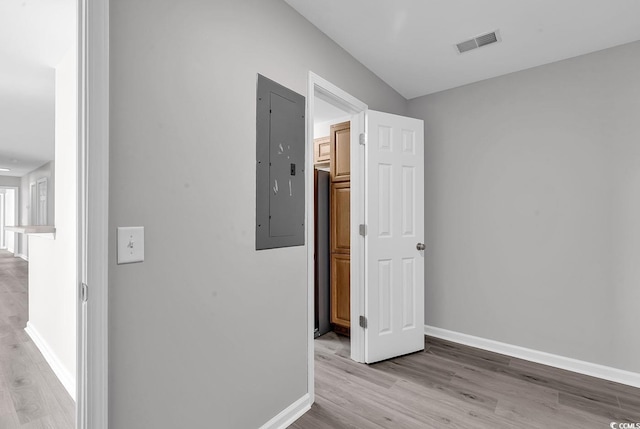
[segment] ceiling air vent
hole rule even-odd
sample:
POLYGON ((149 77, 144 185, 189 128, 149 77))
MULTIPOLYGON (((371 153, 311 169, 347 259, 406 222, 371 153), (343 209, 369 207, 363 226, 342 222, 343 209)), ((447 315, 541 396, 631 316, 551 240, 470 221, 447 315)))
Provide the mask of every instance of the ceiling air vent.
POLYGON ((460 43, 456 44, 457 49, 460 54, 480 47, 495 43, 501 41, 499 30, 477 36, 469 40, 464 41, 460 43))

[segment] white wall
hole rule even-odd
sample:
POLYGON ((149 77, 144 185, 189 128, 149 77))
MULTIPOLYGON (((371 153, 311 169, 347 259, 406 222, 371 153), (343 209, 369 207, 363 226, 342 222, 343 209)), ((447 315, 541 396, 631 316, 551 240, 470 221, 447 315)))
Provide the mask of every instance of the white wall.
MULTIPOLYGON (((3 50, 4 54, 0 63, 0 70, 2 70, 2 80, 0 84, 0 116, 2 123, 0 130, 0 164, 11 169, 8 175, 21 177, 53 158, 54 108, 54 70, 43 57, 38 60, 26 61, 19 58, 14 59, 7 49, 19 49, 19 41, 17 40, 3 50), (11 162, 15 158, 19 162, 11 162)), ((34 8, 29 9, 29 16, 36 16, 35 9, 43 6, 33 4, 34 8)), ((38 37, 29 35, 26 28, 22 27, 26 40, 31 36, 35 42, 38 37)), ((57 4, 48 7, 67 8, 57 4)), ((25 22, 26 26, 31 28, 33 22, 25 22)), ((47 52, 46 58, 52 58, 52 52, 47 52)), ((8 9, 3 9, 4 14, 10 13, 8 9)), ((7 19, 18 19, 17 15, 7 19)), ((3 37, 8 41, 8 33, 3 37)), ((49 21, 55 21, 50 16, 49 21)), ((9 31, 5 26, 4 31, 9 31)))
POLYGON ((164 0, 112 0, 110 4, 110 201, 111 249, 115 248, 116 226, 145 225, 145 263, 115 266, 115 252, 111 252, 109 279, 110 331, 110 426, 114 428, 257 428, 307 393, 307 249, 303 246, 255 252, 255 169, 256 73, 260 73, 306 96, 309 69, 379 110, 403 115, 407 102, 281 0, 191 0, 183 2, 164 0))
POLYGON ((28 329, 37 332, 54 361, 52 366, 71 395, 75 396, 76 354, 77 255, 77 192, 76 83, 76 63, 75 54, 72 49, 56 68, 55 137, 55 239, 33 236, 29 236, 29 316, 28 329))
MULTIPOLYGON (((54 161, 50 161, 25 175, 21 178, 20 187, 20 209, 19 213, 20 219, 20 225, 31 225, 30 219, 31 213, 31 194, 30 185, 37 182, 40 178, 46 178, 48 183, 48 203, 47 218, 52 226, 55 222, 55 190, 54 161)), ((28 240, 27 236, 23 234, 17 235, 19 243, 18 252, 27 257, 29 252, 28 247, 28 240)), ((32 209, 37 211, 37 208, 32 209)))
POLYGON ((335 119, 327 121, 319 122, 314 122, 314 138, 326 137, 330 135, 330 127, 335 124, 345 122, 351 120, 351 115, 346 115, 335 119))
POLYGON ((640 42, 622 46, 415 99, 409 102, 410 115, 425 120, 426 256, 426 324, 433 326, 630 371, 640 372, 640 342, 638 338, 640 285, 640 143, 640 42))

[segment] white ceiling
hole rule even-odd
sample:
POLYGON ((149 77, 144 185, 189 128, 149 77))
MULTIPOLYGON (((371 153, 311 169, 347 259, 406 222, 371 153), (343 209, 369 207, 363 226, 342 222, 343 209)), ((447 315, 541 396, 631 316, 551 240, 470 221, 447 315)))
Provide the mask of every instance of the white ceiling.
POLYGON ((284 0, 382 79, 408 99, 615 46, 640 39, 640 0, 393 0, 326 0, 320 1, 298 0, 284 0), (473 37, 497 29, 501 30, 502 42, 477 49, 461 55, 455 50, 455 44, 473 37))
POLYGON ((11 172, 0 172, 0 175, 21 176, 53 159, 54 153, 54 113, 55 79, 54 68, 73 45, 75 30, 75 2, 71 0, 0 0, 0 167, 10 168, 11 172))

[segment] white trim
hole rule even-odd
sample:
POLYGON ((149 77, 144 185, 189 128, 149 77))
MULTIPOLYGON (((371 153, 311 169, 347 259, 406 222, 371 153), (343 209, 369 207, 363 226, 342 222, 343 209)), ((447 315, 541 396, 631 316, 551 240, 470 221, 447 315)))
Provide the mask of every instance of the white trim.
POLYGON ((78 128, 78 261, 79 297, 82 282, 88 285, 88 300, 84 302, 78 298, 78 394, 76 420, 78 429, 108 429, 108 223, 109 149, 109 0, 78 0, 78 40, 78 97, 79 105, 78 128))
POLYGON ((26 255, 22 254, 15 254, 14 256, 18 258, 24 259, 23 260, 28 262, 28 257, 26 255))
MULTIPOLYGON (((306 203, 307 217, 305 229, 307 248, 307 311, 308 345, 307 349, 308 357, 308 377, 307 386, 310 399, 310 404, 314 402, 314 291, 314 210, 313 151, 314 127, 313 120, 314 114, 315 94, 317 89, 322 99, 340 107, 344 110, 356 114, 367 110, 367 105, 313 72, 309 71, 307 93, 307 118, 306 129, 307 133, 306 150, 306 203)), ((359 271, 351 268, 351 320, 358 320, 353 309, 364 308, 364 284, 360 282, 364 278, 359 271)), ((364 329, 352 325, 351 332, 351 358, 356 361, 364 362, 364 329)), ((358 129, 354 129, 352 124, 352 135, 351 175, 357 174, 362 168, 358 166, 359 156, 354 155, 353 146, 357 139, 353 136, 364 131, 364 121, 357 120, 358 129)), ((351 191, 351 208, 353 216, 351 222, 357 224, 359 216, 364 215, 357 213, 358 204, 354 202, 354 196, 359 196, 358 190, 354 188, 354 181, 351 191)), ((360 253, 352 246, 352 265, 360 253)))
POLYGON ((312 401, 311 403, 310 395, 307 393, 266 423, 259 428, 262 429, 283 429, 289 426, 311 408, 312 401))
POLYGON ((75 402, 76 398, 76 386, 75 379, 69 371, 63 365, 56 354, 50 347, 44 338, 40 335, 39 331, 35 328, 31 322, 28 322, 24 330, 29 336, 64 387, 75 402))
POLYGON ((425 325, 425 335, 426 335, 509 356, 578 373, 635 387, 640 388, 640 374, 632 372, 588 362, 535 350, 487 339, 425 325))
POLYGON ((365 330, 359 326, 359 316, 366 315, 365 306, 366 263, 365 258, 365 237, 361 236, 359 230, 359 224, 366 224, 365 213, 365 190, 366 178, 365 174, 366 146, 360 144, 359 135, 366 132, 365 118, 367 109, 365 105, 363 110, 354 115, 351 121, 350 164, 350 175, 351 179, 350 192, 350 240, 351 244, 350 271, 350 314, 351 326, 350 333, 351 359, 361 363, 365 363, 365 330))

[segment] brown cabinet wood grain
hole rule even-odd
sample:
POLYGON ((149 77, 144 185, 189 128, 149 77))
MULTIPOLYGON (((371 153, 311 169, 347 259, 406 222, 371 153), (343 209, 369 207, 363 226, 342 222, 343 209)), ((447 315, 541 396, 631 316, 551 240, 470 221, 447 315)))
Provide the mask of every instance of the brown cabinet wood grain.
POLYGON ((350 181, 350 122, 344 122, 330 126, 330 148, 331 152, 330 156, 331 162, 331 169, 330 167, 331 179, 333 182, 344 181, 350 181))
POLYGON ((330 148, 331 144, 331 140, 329 136, 314 139, 314 164, 328 163, 330 162, 331 150, 330 148))
POLYGON ((331 249, 332 253, 339 253, 350 254, 350 182, 338 182, 331 184, 331 192, 330 196, 331 206, 331 217, 330 221, 331 229, 331 249))
POLYGON ((331 322, 334 326, 334 331, 348 335, 350 328, 350 121, 330 126, 330 176, 331 180, 330 205, 331 276, 331 322))
POLYGON ((331 259, 331 323, 346 330, 341 332, 347 333, 350 326, 350 254, 332 254, 331 259))

